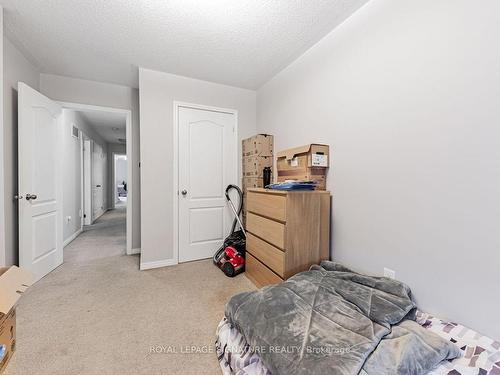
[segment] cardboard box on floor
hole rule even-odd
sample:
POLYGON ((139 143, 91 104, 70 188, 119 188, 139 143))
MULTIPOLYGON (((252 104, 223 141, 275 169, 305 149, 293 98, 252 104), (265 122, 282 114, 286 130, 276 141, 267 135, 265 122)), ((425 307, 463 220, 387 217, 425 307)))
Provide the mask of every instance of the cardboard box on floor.
POLYGON ((12 265, 12 267, 0 268, 0 374, 2 374, 14 353, 16 345, 16 306, 18 301, 21 296, 33 282, 33 276, 27 271, 12 265))
POLYGON ((281 151, 277 154, 277 178, 278 182, 283 182, 287 180, 309 180, 317 182, 316 189, 321 190, 326 190, 326 176, 329 165, 329 146, 321 144, 309 144, 304 146, 289 149, 281 151))
POLYGON ((274 142, 274 138, 272 135, 264 134, 256 134, 258 135, 242 140, 242 157, 257 156, 270 157, 272 158, 273 154, 274 142))

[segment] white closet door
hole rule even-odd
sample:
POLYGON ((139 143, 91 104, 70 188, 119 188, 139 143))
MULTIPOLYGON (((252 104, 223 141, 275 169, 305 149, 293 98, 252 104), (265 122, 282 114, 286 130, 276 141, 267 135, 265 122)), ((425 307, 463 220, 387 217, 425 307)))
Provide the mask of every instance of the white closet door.
POLYGON ((237 153, 237 144, 235 136, 236 126, 236 114, 185 107, 179 107, 178 119, 179 135, 179 261, 183 262, 201 259, 210 258, 222 243, 229 230, 232 218, 225 199, 225 189, 228 184, 236 183, 237 153))

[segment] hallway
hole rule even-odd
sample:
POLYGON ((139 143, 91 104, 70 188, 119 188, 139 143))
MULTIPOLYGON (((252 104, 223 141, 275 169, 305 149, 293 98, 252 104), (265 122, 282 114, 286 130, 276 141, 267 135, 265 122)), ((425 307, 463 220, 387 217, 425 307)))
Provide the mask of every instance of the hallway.
POLYGON ((232 295, 255 288, 243 274, 229 279, 208 260, 187 263, 145 271, 139 271, 139 256, 125 256, 125 209, 119 208, 106 213, 65 248, 64 263, 29 289, 22 298, 17 310, 17 349, 5 375, 38 375, 191 374, 220 373, 215 352, 188 355, 180 353, 182 347, 196 345, 213 349, 216 327, 224 313, 224 306, 232 295), (150 354, 150 347, 155 345, 171 346, 179 353, 150 354))
POLYGON ((126 206, 120 206, 115 209, 110 210, 105 213, 92 225, 84 227, 83 233, 67 246, 64 250, 64 263, 80 264, 102 258, 119 255, 124 255, 126 252, 126 206))

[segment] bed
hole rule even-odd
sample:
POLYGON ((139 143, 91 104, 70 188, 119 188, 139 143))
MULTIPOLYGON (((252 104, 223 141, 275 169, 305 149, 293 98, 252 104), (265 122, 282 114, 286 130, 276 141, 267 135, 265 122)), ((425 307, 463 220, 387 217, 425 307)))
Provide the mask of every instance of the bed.
MULTIPOLYGON (((234 296, 226 307, 225 316, 217 328, 216 350, 223 375, 273 375, 267 367, 277 369, 285 367, 294 372, 301 373, 314 367, 327 373, 340 363, 342 367, 338 368, 340 373, 379 373, 383 367, 404 375, 411 368, 419 373, 429 373, 433 375, 500 375, 500 342, 493 340, 459 324, 441 319, 417 310, 415 304, 410 299, 411 292, 408 287, 397 281, 359 274, 333 262, 322 262, 321 266, 313 266, 309 271, 298 274, 282 284, 234 296), (315 331, 315 339, 326 336, 329 341, 333 337, 342 342, 351 332, 344 333, 347 324, 353 324, 356 339, 364 344, 366 338, 359 333, 374 332, 371 328, 366 331, 357 331, 357 319, 335 320, 339 316, 345 317, 348 312, 343 298, 347 298, 354 309, 351 313, 357 314, 364 309, 372 316, 378 315, 384 319, 395 312, 399 312, 391 333, 390 324, 375 348, 365 359, 359 357, 358 352, 369 353, 359 348, 335 358, 329 353, 297 358, 296 353, 273 354, 251 350, 250 341, 257 349, 260 343, 286 343, 297 338, 302 331, 308 334, 317 328, 316 322, 336 323, 315 331), (441 342, 437 347, 446 347, 433 361, 421 366, 426 357, 418 357, 422 350, 426 351, 437 342, 441 342), (424 346, 416 345, 417 341, 408 341, 413 337, 427 337, 424 346), (363 367, 347 367, 351 358, 356 359, 363 367), (295 329, 301 318, 306 322, 307 330, 295 329), (401 326, 412 327, 417 336, 407 330, 400 336, 401 326), (287 365, 300 363, 302 370, 287 365), (255 316, 269 317, 256 321, 255 316), (405 309, 392 308, 398 304, 405 309), (302 365, 312 358, 307 367, 302 365), (312 304, 304 303, 309 298, 312 304), (412 314, 404 318, 407 311, 412 314), (405 359, 415 361, 405 363, 405 359), (386 350, 392 345, 391 351, 386 350), (290 321, 293 326, 290 331, 290 321)), ((364 315, 353 315, 363 319, 364 315)))
MULTIPOLYGON (((429 374, 432 375, 500 375, 500 342, 494 340, 456 323, 446 321, 419 311, 417 315, 417 322, 425 328, 454 343, 460 348, 463 353, 462 357, 451 361, 444 361, 429 374)), ((273 375, 266 368, 258 354, 252 353, 248 350, 248 346, 245 339, 237 329, 231 326, 227 319, 223 317, 217 329, 216 351, 223 375, 273 375)))

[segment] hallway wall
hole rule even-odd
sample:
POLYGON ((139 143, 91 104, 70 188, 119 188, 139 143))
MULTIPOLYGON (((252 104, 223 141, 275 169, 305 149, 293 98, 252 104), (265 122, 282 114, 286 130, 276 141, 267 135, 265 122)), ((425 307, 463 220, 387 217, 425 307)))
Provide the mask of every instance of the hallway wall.
MULTIPOLYGON (((63 109, 63 133, 62 137, 63 143, 62 147, 63 151, 62 159, 63 161, 63 224, 63 241, 68 242, 81 228, 81 221, 83 214, 81 181, 82 172, 81 145, 82 133, 91 139, 103 148, 105 154, 107 154, 107 144, 84 118, 78 112, 73 110, 63 109), (74 124, 80 131, 80 138, 75 138, 72 133, 72 128, 74 124)), ((107 163, 103 160, 103 177, 104 181, 103 188, 104 192, 103 196, 104 204, 104 208, 108 209, 108 193, 109 185, 107 181, 107 163)))

